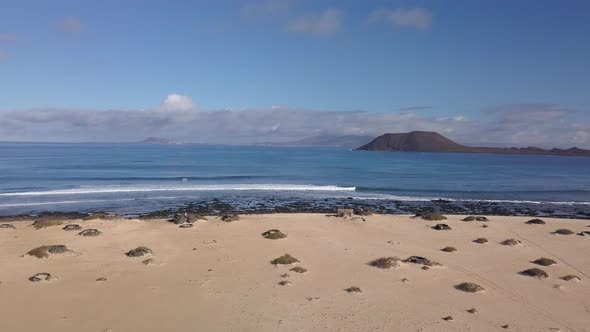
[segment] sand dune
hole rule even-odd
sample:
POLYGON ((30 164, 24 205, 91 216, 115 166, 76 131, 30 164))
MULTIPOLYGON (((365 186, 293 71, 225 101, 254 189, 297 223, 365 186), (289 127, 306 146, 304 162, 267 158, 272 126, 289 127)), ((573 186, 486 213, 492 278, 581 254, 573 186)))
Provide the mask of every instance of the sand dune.
POLYGON ((224 222, 214 217, 197 221, 194 227, 182 228, 162 220, 73 220, 60 225, 36 229, 27 221, 14 222, 15 229, 0 227, 0 331, 113 331, 300 331, 493 331, 506 329, 512 331, 590 331, 590 236, 554 234, 557 229, 571 229, 575 234, 589 229, 582 220, 544 219, 545 224, 524 224, 531 218, 509 217, 489 217, 490 222, 460 221, 466 216, 447 216, 451 230, 439 231, 430 228, 439 222, 401 216, 369 216, 349 219, 313 214, 242 215, 239 221, 224 222), (53 245, 65 245, 68 251, 59 250, 42 259, 26 254, 33 249, 53 245), (68 223, 77 223, 84 229, 98 229, 98 236, 84 236, 61 228, 68 223), (400 261, 389 269, 381 269, 367 264, 381 257, 397 257, 400 261), (537 267, 548 274, 547 278, 527 277, 519 272, 537 267), (484 289, 473 294, 456 288, 463 282, 475 283, 484 289), (269 262, 286 254, 292 255, 299 263, 274 265, 269 262), (260 234, 274 228, 287 236, 269 240, 260 234), (125 254, 140 246, 152 250, 139 257, 131 257, 125 254), (51 280, 29 281, 36 273, 50 273, 51 280), (541 258, 553 259, 555 263, 544 267, 532 262, 541 258), (477 238, 486 238, 488 243, 473 243, 477 238), (560 279, 568 275, 578 276, 568 281, 560 279), (421 258, 441 264, 426 264, 421 258), (453 246, 457 251, 441 249, 453 246))

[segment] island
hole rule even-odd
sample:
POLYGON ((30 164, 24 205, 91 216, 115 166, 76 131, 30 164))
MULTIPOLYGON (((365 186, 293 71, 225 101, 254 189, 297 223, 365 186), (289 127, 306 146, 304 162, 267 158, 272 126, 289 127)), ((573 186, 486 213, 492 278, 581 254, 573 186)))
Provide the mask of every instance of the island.
POLYGON ((546 149, 535 147, 526 147, 522 148, 512 147, 508 148, 492 147, 473 147, 462 145, 451 140, 436 132, 418 131, 413 131, 408 133, 388 133, 380 136, 374 139, 370 142, 356 149, 356 150, 375 151, 406 152, 433 152, 456 153, 477 153, 500 154, 539 155, 578 156, 590 157, 590 150, 582 149, 575 147, 567 149, 562 149, 556 148, 550 149, 546 149))

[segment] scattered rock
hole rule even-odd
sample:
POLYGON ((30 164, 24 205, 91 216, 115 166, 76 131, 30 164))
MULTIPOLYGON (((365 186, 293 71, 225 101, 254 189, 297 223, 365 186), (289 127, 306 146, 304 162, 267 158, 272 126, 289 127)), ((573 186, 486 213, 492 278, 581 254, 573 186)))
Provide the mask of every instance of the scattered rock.
POLYGON ((577 233, 577 235, 582 236, 590 236, 590 231, 584 231, 577 233))
POLYGON ((476 217, 474 216, 468 216, 463 219, 461 220, 467 222, 475 221, 476 219, 476 217))
POLYGON ((279 276, 282 278, 287 278, 291 276, 287 273, 285 273, 279 276))
POLYGON ((303 273, 307 272, 307 269, 297 266, 289 270, 292 271, 293 271, 297 273, 303 273))
POLYGON ((152 254, 153 253, 151 249, 143 246, 141 246, 127 252, 126 255, 129 257, 140 257, 148 254, 152 254))
POLYGON ((218 242, 215 240, 206 240, 202 242, 205 244, 215 244, 218 242))
POLYGON ((82 227, 80 225, 76 224, 69 224, 65 226, 62 229, 66 231, 78 231, 82 229, 82 227))
POLYGON ((100 235, 102 233, 96 229, 87 229, 78 233, 78 235, 86 237, 95 237, 100 235))
POLYGON ((284 281, 280 281, 278 284, 282 286, 285 286, 292 285, 292 282, 291 282, 287 280, 282 280, 284 281))
POLYGON ((489 226, 485 224, 480 227, 484 228, 488 228, 489 226))
POLYGON ((37 220, 33 222, 32 226, 37 230, 53 226, 58 226, 63 224, 63 221, 61 220, 48 220, 40 219, 42 220, 37 220))
POLYGON ((529 269, 520 272, 518 273, 524 276, 533 277, 540 279, 547 278, 548 278, 548 274, 544 271, 538 268, 533 268, 529 269))
POLYGON ((567 275, 560 278, 561 279, 565 281, 581 281, 581 278, 577 277, 579 276, 573 275, 567 275))
POLYGON ((269 239, 282 239, 287 237, 288 236, 280 231, 281 230, 276 229, 272 229, 267 231, 266 231, 261 234, 264 238, 269 239))
POLYGON ((44 273, 37 273, 27 279, 30 281, 33 282, 47 281, 51 281, 54 277, 51 274, 43 272, 44 273))
POLYGON ((474 314, 478 313, 477 309, 473 308, 466 310, 468 313, 474 314))
POLYGON ((96 281, 101 282, 107 281, 107 278, 103 277, 99 277, 101 278, 97 278, 96 281))
POLYGON ((441 318, 446 321, 453 321, 453 317, 451 316, 448 316, 441 318))
POLYGON ((422 265, 429 264, 430 262, 430 260, 424 257, 418 256, 411 256, 406 259, 402 261, 405 263, 422 264, 422 265))
POLYGON ((50 253, 51 254, 60 254, 64 253, 69 252, 69 249, 64 245, 47 245, 39 247, 38 247, 26 253, 29 255, 39 258, 48 258, 50 253))
POLYGON ((432 229, 437 230, 451 230, 451 227, 449 225, 445 224, 436 224, 436 225, 431 227, 432 229))
POLYGON ((443 248, 442 247, 441 251, 448 252, 454 252, 458 250, 454 247, 449 247, 451 246, 443 248))
POLYGON ((522 244, 522 242, 518 240, 514 239, 508 239, 501 242, 502 245, 513 246, 517 246, 522 244))
POLYGON ((456 289, 466 292, 473 293, 484 291, 484 288, 481 286, 477 284, 470 282, 464 282, 460 284, 455 286, 456 289))
POLYGON ((353 286, 350 287, 345 289, 346 292, 351 293, 362 293, 362 291, 359 287, 353 286))
POLYGON ((489 241, 485 238, 479 238, 475 240, 473 240, 474 243, 483 244, 487 244, 489 241))
POLYGON ((195 225, 192 223, 187 223, 185 224, 181 224, 180 223, 179 228, 191 228, 195 225))
POLYGON ((568 229, 559 229, 555 231, 554 230, 553 234, 562 235, 570 235, 574 234, 574 232, 568 229))
POLYGON ((510 325, 506 324, 502 326, 501 327, 501 328, 506 329, 510 328, 509 327, 509 326, 510 325))
POLYGON ((315 301, 320 299, 320 297, 306 297, 307 300, 311 302, 311 301, 315 301))
POLYGON ((425 270, 429 270, 431 268, 428 266, 422 266, 421 269, 425 270))
POLYGON ((424 220, 434 221, 447 220, 447 218, 443 215, 439 213, 426 213, 422 214, 416 215, 422 218, 424 220))
POLYGON ((407 278, 402 278, 401 281, 405 283, 409 282, 409 279, 407 278))
POLYGON ((401 260, 397 257, 383 257, 372 261, 367 264, 369 265, 377 268, 384 269, 390 269, 390 268, 399 266, 399 261, 401 260))
POLYGON ((1 224, 0 227, 0 229, 16 229, 16 227, 14 225, 10 224, 1 224))
POLYGON ((189 218, 188 217, 188 213, 184 212, 185 213, 175 213, 172 220, 173 223, 179 225, 187 223, 189 218))
POLYGON ((102 212, 97 212, 82 218, 84 220, 113 220, 118 219, 121 217, 115 214, 110 214, 102 212))
POLYGON ((237 221, 240 219, 238 215, 236 214, 226 214, 221 216, 221 220, 226 222, 230 222, 237 221))
POLYGON ((487 217, 483 216, 478 216, 477 218, 476 216, 476 221, 487 222, 490 220, 487 217))
POLYGON ((154 263, 156 261, 152 258, 149 258, 144 260, 143 259, 142 264, 146 265, 150 265, 154 263))
POLYGON ((299 260, 288 254, 284 254, 283 256, 273 259, 270 263, 274 265, 288 265, 300 262, 299 260))
POLYGON ((543 257, 533 261, 531 262, 534 263, 538 265, 545 266, 549 266, 557 263, 555 261, 551 259, 543 257))
POLYGON ((529 224, 546 224, 545 221, 544 221, 540 219, 531 219, 524 223, 529 224))

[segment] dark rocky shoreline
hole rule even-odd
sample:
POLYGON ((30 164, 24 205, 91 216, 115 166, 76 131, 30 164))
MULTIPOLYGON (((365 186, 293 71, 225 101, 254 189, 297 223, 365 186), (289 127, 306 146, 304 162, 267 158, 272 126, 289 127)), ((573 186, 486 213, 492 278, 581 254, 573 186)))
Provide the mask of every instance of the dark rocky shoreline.
MULTIPOLYGON (((445 214, 505 216, 552 217, 579 219, 590 219, 590 206, 585 204, 524 203, 475 201, 451 201, 443 200, 421 201, 369 200, 362 200, 350 198, 329 198, 317 199, 296 197, 290 198, 284 197, 276 198, 270 197, 245 200, 227 198, 221 199, 215 198, 191 202, 160 210, 140 213, 117 210, 107 212, 119 215, 123 217, 138 217, 142 219, 170 218, 177 212, 187 212, 202 215, 247 214, 294 213, 332 213, 338 208, 353 209, 356 214, 364 215, 372 213, 387 214, 414 214, 432 212, 445 214)), ((46 218, 80 219, 93 214, 105 212, 88 210, 70 211, 65 210, 57 212, 42 212, 35 214, 0 216, 0 221, 22 220, 41 217, 46 218)))

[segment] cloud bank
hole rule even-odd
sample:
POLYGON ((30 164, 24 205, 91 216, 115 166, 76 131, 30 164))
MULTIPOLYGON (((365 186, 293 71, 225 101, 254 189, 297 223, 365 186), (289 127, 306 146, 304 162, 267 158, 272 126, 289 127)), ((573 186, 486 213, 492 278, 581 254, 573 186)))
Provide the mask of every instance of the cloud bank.
POLYGON ((290 22, 287 27, 288 32, 301 33, 314 35, 327 36, 332 35, 340 31, 344 16, 341 10, 335 9, 327 9, 318 15, 310 15, 298 18, 290 22))
POLYGON ((413 28, 421 30, 427 30, 430 28, 432 21, 432 14, 427 10, 422 8, 402 9, 404 8, 390 9, 381 8, 376 10, 369 14, 369 20, 373 22, 383 22, 391 24, 392 26, 404 28, 413 28))
POLYGON ((79 141, 112 142, 138 141, 148 137, 166 137, 181 142, 237 144, 289 142, 307 137, 326 135, 379 135, 389 132, 406 132, 414 130, 437 131, 463 144, 502 146, 579 147, 590 148, 590 123, 579 123, 570 118, 574 111, 556 105, 546 104, 522 104, 501 106, 484 112, 490 119, 486 121, 473 121, 462 115, 446 118, 439 118, 409 111, 399 111, 391 113, 382 113, 362 111, 319 111, 277 107, 265 109, 242 109, 238 110, 198 111, 191 97, 170 93, 159 106, 144 110, 35 109, 0 111, 0 141, 57 141, 74 142, 79 141))

